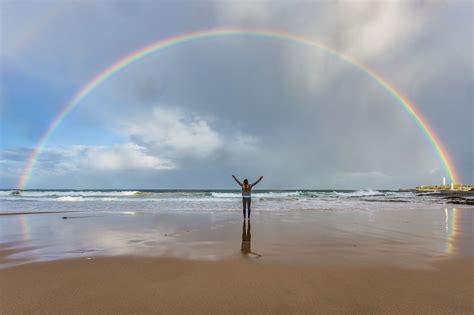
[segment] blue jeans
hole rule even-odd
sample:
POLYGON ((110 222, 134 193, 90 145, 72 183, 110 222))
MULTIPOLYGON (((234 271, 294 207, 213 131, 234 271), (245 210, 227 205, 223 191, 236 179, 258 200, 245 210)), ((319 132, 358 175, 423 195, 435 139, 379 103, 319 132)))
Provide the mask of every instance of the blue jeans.
POLYGON ((243 215, 245 219, 246 217, 246 209, 248 209, 247 214, 248 212, 248 218, 250 218, 251 208, 251 198, 242 198, 243 206, 243 215))

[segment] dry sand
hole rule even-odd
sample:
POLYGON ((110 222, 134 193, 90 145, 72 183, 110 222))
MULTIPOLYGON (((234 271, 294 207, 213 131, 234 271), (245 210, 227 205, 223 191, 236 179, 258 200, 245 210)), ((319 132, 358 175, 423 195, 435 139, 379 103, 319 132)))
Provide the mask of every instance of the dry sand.
POLYGON ((430 268, 418 269, 389 266, 337 266, 313 264, 265 262, 254 258, 238 258, 213 262, 129 256, 125 257, 99 257, 28 264, 0 270, 0 314, 61 314, 84 313, 100 314, 191 313, 255 313, 282 314, 295 313, 328 314, 342 313, 361 314, 385 313, 394 314, 473 314, 473 258, 460 258, 438 261, 430 268))

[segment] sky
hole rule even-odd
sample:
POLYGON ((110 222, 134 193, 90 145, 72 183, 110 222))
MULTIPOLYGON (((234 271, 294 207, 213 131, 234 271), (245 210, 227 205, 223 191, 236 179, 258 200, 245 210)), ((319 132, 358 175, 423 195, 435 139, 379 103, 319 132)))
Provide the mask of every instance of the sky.
MULTIPOLYGON (((252 180, 264 175, 260 189, 394 189, 441 182, 445 172, 435 150, 414 120, 394 97, 363 71, 327 51, 285 40, 242 36, 221 36, 186 43, 149 55, 102 83, 69 114, 46 142, 26 183, 26 189, 106 189, 235 188, 231 175, 252 180)), ((181 34, 214 28, 264 29, 307 37, 325 44, 374 70, 413 103, 435 132, 451 157, 462 183, 474 183, 473 20, 473 3, 469 1, 346 1, 261 2, 255 1, 13 1, 0 0, 0 188, 15 188, 28 157, 51 122, 81 87, 104 69, 126 55, 151 43, 181 34)))

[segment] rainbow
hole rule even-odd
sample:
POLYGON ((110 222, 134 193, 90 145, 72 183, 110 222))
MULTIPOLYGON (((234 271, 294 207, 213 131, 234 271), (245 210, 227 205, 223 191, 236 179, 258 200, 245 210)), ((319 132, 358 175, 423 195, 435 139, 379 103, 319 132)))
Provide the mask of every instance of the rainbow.
POLYGON ((243 36, 284 40, 319 49, 331 54, 359 69, 373 79, 394 97, 405 110, 412 117, 433 147, 447 175, 452 182, 456 183, 458 177, 453 163, 438 137, 412 103, 383 78, 373 70, 352 58, 310 38, 279 31, 244 29, 223 29, 219 28, 196 31, 166 38, 143 47, 123 57, 101 71, 80 88, 55 117, 42 135, 34 148, 31 152, 18 179, 17 188, 24 189, 35 165, 37 159, 48 140, 65 118, 69 114, 89 95, 103 82, 114 76, 127 67, 154 53, 183 44, 210 38, 228 36, 243 36))
POLYGON ((30 240, 31 238, 31 227, 28 219, 28 215, 24 214, 20 214, 22 215, 17 215, 17 217, 19 221, 22 240, 30 240))
POLYGON ((52 21, 57 17, 65 13, 66 9, 60 6, 49 10, 45 15, 35 16, 34 20, 29 20, 26 26, 23 27, 23 31, 21 32, 13 38, 14 42, 10 49, 6 49, 6 55, 13 57, 18 56, 22 51, 28 48, 34 41, 38 39, 38 35, 43 32, 45 32, 46 28, 50 26, 52 21))

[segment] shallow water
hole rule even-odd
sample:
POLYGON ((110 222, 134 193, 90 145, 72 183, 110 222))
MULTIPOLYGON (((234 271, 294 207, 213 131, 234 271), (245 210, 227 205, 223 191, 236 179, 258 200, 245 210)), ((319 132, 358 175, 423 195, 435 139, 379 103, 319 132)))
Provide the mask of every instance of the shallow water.
POLYGON ((0 242, 3 246, 14 250, 1 267, 29 262, 79 257, 89 258, 99 255, 140 255, 163 256, 211 260, 235 256, 253 259, 266 260, 372 264, 382 263, 404 265, 423 265, 444 257, 457 256, 473 256, 473 238, 474 208, 455 208, 432 204, 430 208, 376 208, 372 202, 370 209, 320 209, 306 210, 289 208, 272 211, 257 206, 253 209, 250 224, 251 243, 245 245, 251 253, 242 253, 243 241, 247 242, 248 221, 243 221, 239 202, 234 210, 181 210, 153 209, 139 210, 137 201, 133 210, 115 209, 97 209, 78 212, 0 215, 0 242))

